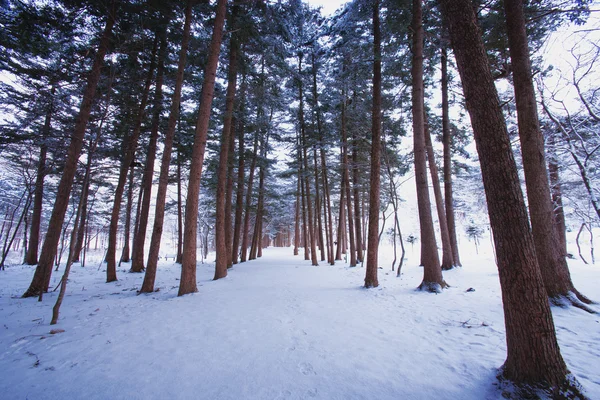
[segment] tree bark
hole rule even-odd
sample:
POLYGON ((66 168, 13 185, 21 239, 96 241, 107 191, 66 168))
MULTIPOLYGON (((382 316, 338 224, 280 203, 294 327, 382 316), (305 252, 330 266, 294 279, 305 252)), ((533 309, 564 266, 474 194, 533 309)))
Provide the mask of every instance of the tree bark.
POLYGON ((442 48, 441 63, 442 110, 443 171, 444 177, 444 193, 446 217, 452 252, 454 266, 461 266, 458 247, 453 199, 453 188, 452 171, 451 150, 452 138, 450 130, 448 88, 448 69, 447 50, 445 46, 442 48))
MULTIPOLYGON (((216 258, 214 280, 216 280, 226 277, 231 253, 231 244, 227 245, 231 230, 230 211, 231 213, 231 200, 227 196, 231 193, 229 182, 232 178, 228 174, 230 162, 230 151, 233 133, 232 126, 237 80, 239 43, 236 32, 232 32, 230 41, 228 75, 228 82, 226 94, 226 107, 220 148, 219 163, 217 173, 216 210, 215 236, 216 246, 216 258), (229 222, 227 216, 227 201, 229 204, 229 222)), ((235 29, 237 11, 239 6, 234 6, 230 21, 229 22, 230 29, 235 29)))
POLYGON ((247 261, 248 245, 248 237, 250 222, 250 216, 252 200, 252 193, 256 166, 258 155, 258 131, 255 135, 253 147, 253 156, 249 172, 245 205, 244 221, 242 235, 240 262, 244 262, 247 261))
POLYGON ((161 164, 155 209, 155 215, 146 270, 140 293, 150 293, 154 291, 154 285, 156 274, 164 221, 166 194, 168 185, 169 169, 176 127, 180 110, 181 93, 187 56, 187 51, 190 39, 190 31, 192 16, 192 8, 195 0, 188 0, 186 5, 185 18, 182 41, 179 57, 178 66, 168 123, 164 141, 164 147, 161 164))
MULTIPOLYGON (((44 125, 42 129, 42 141, 39 154, 35 186, 33 206, 31 224, 30 228, 29 243, 25 259, 25 264, 30 265, 36 265, 38 262, 38 256, 40 229, 43 206, 44 180, 46 173, 46 163, 48 146, 45 141, 50 135, 53 111, 53 100, 52 97, 45 117, 44 125)), ((56 90, 54 84, 51 89, 50 96, 53 97, 56 90)))
POLYGON ((239 259, 239 253, 240 239, 242 231, 242 220, 244 201, 244 189, 245 167, 245 142, 244 138, 245 132, 245 107, 246 79, 243 75, 241 87, 238 124, 238 164, 236 194, 236 202, 234 223, 232 247, 232 264, 237 264, 239 259))
POLYGON ((146 234, 149 216, 153 180, 154 176, 154 169, 162 108, 163 98, 162 86, 164 81, 165 59, 168 53, 167 44, 167 30, 166 25, 169 21, 165 21, 165 26, 160 34, 160 46, 158 58, 158 63, 153 105, 153 113, 152 117, 150 138, 147 149, 144 171, 140 190, 142 191, 142 200, 134 236, 132 257, 131 272, 142 272, 144 269, 144 250, 146 239, 146 234))
POLYGON ((107 15, 107 19, 87 82, 71 140, 67 152, 67 156, 63 172, 57 190, 56 198, 36 270, 30 286, 22 297, 38 296, 48 290, 52 271, 52 263, 55 257, 62 227, 67 208, 79 157, 81 152, 85 132, 94 100, 104 58, 109 46, 111 32, 115 22, 118 0, 112 0, 107 15))
POLYGON ((431 177, 439 223, 442 242, 442 259, 441 270, 449 270, 453 268, 453 256, 446 214, 444 207, 444 200, 442 195, 437 166, 435 160, 435 154, 433 148, 428 122, 424 114, 424 132, 427 157, 431 177))
POLYGON ((182 265, 180 286, 178 296, 192 293, 197 291, 196 274, 197 227, 200 184, 205 151, 216 76, 227 6, 227 0, 218 0, 212 38, 207 61, 195 134, 190 171, 190 176, 186 204, 184 236, 182 265))
POLYGON ((125 214, 124 237, 124 243, 120 259, 120 263, 123 262, 130 262, 130 244, 131 218, 131 214, 133 206, 133 198, 134 176, 134 167, 132 166, 129 173, 129 181, 128 186, 127 201, 125 214))
POLYGON ((427 176, 425 134, 424 107, 423 58, 423 45, 424 37, 422 21, 422 0, 413 0, 413 14, 411 24, 413 32, 412 85, 412 109, 414 144, 415 174, 421 238, 421 263, 424 268, 424 277, 419 289, 437 293, 447 286, 443 279, 439 259, 432 216, 427 176))
POLYGON ((124 155, 121 164, 117 186, 115 190, 114 199, 109 228, 108 242, 108 246, 106 254, 107 270, 106 269, 107 283, 112 282, 117 280, 116 269, 116 254, 118 225, 120 214, 122 197, 124 192, 127 174, 135 159, 135 155, 143 121, 145 116, 145 112, 155 67, 158 44, 158 36, 155 35, 151 61, 144 87, 141 101, 137 112, 137 116, 133 130, 130 136, 124 139, 123 146, 124 155))
POLYGON ((357 266, 356 251, 355 233, 352 207, 351 192, 349 176, 348 139, 347 141, 346 99, 345 90, 342 93, 341 118, 342 153, 342 166, 343 170, 342 174, 342 178, 344 182, 344 186, 346 199, 345 203, 347 208, 349 240, 350 261, 349 264, 351 268, 357 266))
POLYGON ((555 136, 551 135, 548 140, 548 147, 550 150, 550 155, 548 158, 548 167, 553 205, 553 218, 555 233, 558 242, 562 257, 567 257, 568 253, 566 235, 566 226, 562 198, 562 189, 559 172, 559 166, 556 157, 555 140, 555 136))
POLYGON ((304 100, 302 76, 302 55, 301 52, 298 56, 298 63, 299 105, 299 113, 298 117, 300 126, 303 168, 303 176, 305 188, 307 214, 308 226, 308 236, 305 240, 309 241, 306 246, 310 245, 310 257, 313 266, 318 266, 318 263, 316 251, 316 241, 313 223, 313 213, 310 188, 307 151, 308 143, 306 131, 306 124, 304 118, 303 104, 304 100))
POLYGON ((294 256, 299 255, 300 235, 300 179, 300 175, 298 171, 297 180, 296 198, 295 205, 295 224, 294 245, 293 254, 294 256))
POLYGON ((441 10, 449 30, 470 116, 481 165, 484 186, 497 255, 506 326, 507 356, 502 373, 504 377, 517 383, 538 386, 549 384, 553 389, 566 382, 567 370, 559 350, 550 308, 540 272, 521 188, 506 125, 497 94, 476 16, 470 0, 440 0, 441 10))
POLYGON ((514 82, 515 97, 527 194, 534 244, 546 291, 552 302, 558 305, 565 305, 565 300, 585 309, 581 303, 575 301, 573 294, 582 302, 588 304, 592 302, 577 291, 572 283, 566 259, 561 253, 553 223, 553 208, 545 156, 544 141, 540 128, 530 62, 529 51, 522 0, 505 0, 504 4, 514 82))
MULTIPOLYGON (((375 0, 373 7, 373 47, 374 51, 373 74, 373 101, 372 124, 371 155, 370 178, 370 191, 368 233, 368 242, 366 262, 365 288, 378 287, 377 268, 378 270, 379 225, 380 191, 380 168, 381 162, 380 158, 381 146, 381 40, 380 19, 379 12, 380 4, 379 0, 375 0)), ((349 214, 348 219, 353 218, 349 214)))
POLYGON ((317 65, 314 50, 312 54, 313 86, 313 96, 315 104, 315 110, 317 125, 317 129, 319 141, 320 149, 321 170, 323 186, 323 216, 326 233, 327 258, 330 265, 334 265, 333 232, 333 224, 331 212, 331 203, 330 196, 325 149, 325 145, 323 135, 323 127, 321 111, 319 101, 319 97, 317 81, 317 65))

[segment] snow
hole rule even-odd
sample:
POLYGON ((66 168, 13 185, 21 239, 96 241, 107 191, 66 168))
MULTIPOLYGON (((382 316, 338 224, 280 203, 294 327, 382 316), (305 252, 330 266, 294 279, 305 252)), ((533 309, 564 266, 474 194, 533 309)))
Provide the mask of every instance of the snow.
MULTIPOLYGON (((473 245, 464 240, 462 246, 463 267, 443 274, 450 287, 438 295, 416 291, 423 274, 409 245, 402 279, 390 271, 391 249, 383 248, 380 253, 379 288, 363 289, 364 267, 350 268, 342 263, 312 267, 309 262, 292 255, 292 249, 265 249, 263 258, 233 267, 226 279, 212 282, 214 264, 198 264, 199 293, 176 298, 180 266, 163 260, 157 275, 158 292, 148 295, 136 295, 144 275, 127 273, 128 265, 119 268, 119 282, 104 284, 105 273, 92 264, 84 268, 74 264, 58 325, 50 326, 51 310, 58 293, 46 294, 43 303, 19 297, 31 280, 33 267, 13 266, 0 274, 0 369, 3 373, 0 389, 2 399, 392 399, 501 399, 494 376, 506 357, 503 316, 498 277, 491 250, 484 248, 478 256, 473 245), (49 334, 51 329, 64 329, 63 333, 49 334)), ((592 399, 600 399, 600 317, 574 308, 553 308, 559 343, 568 366, 592 399)), ((598 266, 569 261, 576 288, 598 302, 597 286, 600 276, 598 266)), ((53 273, 53 287, 58 283, 61 273, 53 273)))

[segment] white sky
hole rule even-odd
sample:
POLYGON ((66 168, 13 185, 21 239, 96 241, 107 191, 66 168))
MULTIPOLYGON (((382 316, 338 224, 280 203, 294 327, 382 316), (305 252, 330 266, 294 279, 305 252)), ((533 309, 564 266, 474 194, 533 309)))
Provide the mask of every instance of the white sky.
POLYGON ((344 4, 350 0, 306 0, 311 6, 316 7, 322 6, 322 14, 326 15, 330 15, 334 12, 344 4))

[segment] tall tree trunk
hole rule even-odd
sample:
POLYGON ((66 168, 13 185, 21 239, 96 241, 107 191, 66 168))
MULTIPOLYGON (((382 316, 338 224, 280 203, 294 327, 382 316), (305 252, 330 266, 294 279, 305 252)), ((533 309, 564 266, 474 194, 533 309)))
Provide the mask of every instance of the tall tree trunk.
POLYGON ((294 244, 293 255, 295 256, 299 254, 300 236, 300 186, 301 182, 300 175, 298 172, 297 179, 296 199, 295 204, 295 225, 294 244))
POLYGON ((537 256, 547 294, 556 305, 563 305, 568 301, 579 307, 587 308, 574 299, 573 293, 582 302, 588 304, 592 302, 577 291, 572 283, 566 259, 560 250, 553 224, 553 209, 545 157, 544 140, 540 129, 537 111, 537 106, 530 62, 529 51, 522 0, 505 0, 504 4, 513 73, 515 95, 524 171, 533 237, 537 256))
POLYGON ((347 215, 349 238, 350 264, 349 262, 350 267, 355 267, 357 264, 355 234, 352 207, 351 192, 349 176, 349 168, 348 147, 347 132, 346 109, 347 102, 345 92, 344 90, 342 93, 341 118, 342 153, 342 168, 343 166, 342 178, 344 182, 344 186, 346 198, 347 215))
POLYGON ((140 190, 141 190, 142 200, 137 220, 133 243, 131 272, 142 272, 144 269, 144 250, 146 239, 146 234, 149 216, 157 146, 162 108, 163 98, 162 86, 164 81, 165 59, 168 53, 167 44, 167 30, 166 25, 169 21, 164 21, 165 27, 161 28, 160 37, 160 47, 158 57, 158 63, 154 96, 150 138, 147 149, 144 171, 140 190))
POLYGON ((259 194, 257 204, 256 216, 255 220, 253 237, 249 259, 249 260, 253 260, 261 256, 262 228, 264 205, 264 194, 265 172, 265 166, 261 165, 259 168, 259 183, 258 192, 259 194))
POLYGON ((306 206, 307 201, 306 196, 306 181, 304 177, 305 172, 303 160, 302 144, 301 141, 298 141, 298 148, 300 169, 299 170, 299 178, 301 182, 301 195, 302 217, 302 244, 304 252, 304 260, 310 260, 309 246, 308 241, 308 230, 306 206))
POLYGON ((298 64, 299 104, 299 115, 298 115, 300 127, 301 137, 302 157, 304 174, 307 213, 308 225, 308 231, 309 235, 306 239, 309 241, 311 262, 314 267, 318 265, 316 250, 316 241, 313 223, 313 213, 310 188, 307 151, 308 143, 306 131, 306 124, 304 118, 303 102, 304 102, 303 84, 301 76, 302 74, 302 54, 300 53, 298 57, 299 66, 298 64))
POLYGON ((343 178, 343 166, 341 174, 342 175, 340 193, 340 200, 338 220, 337 237, 337 242, 335 260, 342 260, 343 246, 345 226, 345 222, 344 217, 345 213, 344 211, 346 206, 345 204, 346 198, 345 181, 343 178))
MULTIPOLYGON (((237 78, 239 43, 236 32, 232 32, 232 36, 230 41, 228 75, 228 82, 226 94, 226 107, 220 148, 219 163, 217 173, 216 210, 215 236, 216 246, 216 258, 214 280, 218 280, 227 276, 227 270, 231 253, 231 248, 227 244, 230 235, 226 233, 231 231, 230 216, 227 222, 227 209, 226 202, 229 202, 229 217, 231 210, 231 201, 227 198, 228 190, 230 194, 228 182, 232 179, 228 174, 230 157, 229 153, 233 134, 232 124, 237 84, 237 78)), ((234 6, 229 25, 231 30, 235 29, 236 21, 236 16, 239 6, 234 6)))
MULTIPOLYGON (((372 123, 371 158, 370 175, 370 193, 369 212, 368 243, 366 265, 365 288, 378 287, 377 268, 378 270, 379 224, 380 192, 380 166, 381 162, 380 158, 381 146, 381 36, 379 10, 380 4, 379 0, 375 0, 373 7, 373 47, 374 51, 373 74, 373 100, 372 123)), ((353 217, 349 215, 349 219, 353 217)))
POLYGON ((106 254, 107 270, 106 269, 107 282, 117 281, 116 268, 117 233, 121 207, 121 203, 126 181, 128 171, 134 163, 135 155, 143 121, 145 117, 145 113, 156 62, 156 57, 158 46, 158 35, 155 34, 151 60, 143 91, 142 98, 137 112, 137 116, 133 130, 130 136, 124 139, 123 146, 124 155, 121 164, 117 186, 115 190, 114 199, 109 228, 108 245, 106 254))
MULTIPOLYGON (((100 129, 94 141, 90 143, 87 158, 84 180, 84 186, 82 189, 83 202, 80 221, 80 227, 77 234, 77 239, 74 250, 73 257, 73 262, 79 262, 82 249, 85 243, 85 234, 89 225, 88 216, 88 211, 89 191, 91 183, 92 162, 99 142, 101 138, 101 129, 100 129)), ((82 267, 85 265, 82 262, 82 267)), ((91 206, 93 207, 93 201, 91 206)))
POLYGON ((441 76, 442 98, 442 124, 443 158, 444 192, 446 217, 452 252, 454 266, 461 266, 457 240, 455 219, 453 199, 451 148, 452 138, 450 130, 449 113, 448 84, 448 70, 447 49, 443 46, 441 57, 441 76))
POLYGON ((354 223, 356 235, 356 240, 357 262, 363 262, 363 241, 361 221, 361 200, 359 186, 358 150, 358 140, 355 129, 353 130, 352 151, 352 182, 354 201, 354 223))
POLYGON ((414 144, 415 174, 421 237, 421 263, 424 268, 424 277, 419 289, 434 292, 439 292, 447 286, 443 279, 439 259, 432 216, 427 176, 424 115, 423 53, 423 45, 422 4, 421 0, 413 0, 413 13, 411 26, 413 33, 412 83, 412 109, 414 144))
POLYGON ((119 264, 122 262, 130 262, 130 244, 131 218, 131 214, 133 206, 134 168, 133 165, 130 169, 129 178, 128 188, 126 209, 125 214, 124 237, 124 244, 123 246, 119 264))
POLYGON ((497 255, 506 326, 507 358, 502 371, 504 377, 517 383, 543 387, 548 384, 554 389, 566 382, 568 372, 559 350, 552 316, 535 252, 533 240, 506 125, 497 94, 476 16, 470 0, 440 0, 441 9, 449 30, 465 95, 467 109, 470 115, 482 171, 483 180, 497 255))
POLYGON ((53 209, 37 266, 31 284, 22 297, 42 296, 40 295, 47 290, 50 282, 52 270, 52 263, 55 257, 62 227, 67 208, 79 157, 81 152, 85 132, 94 100, 104 58, 109 46, 111 32, 115 22, 118 0, 113 0, 107 12, 107 19, 87 82, 79 112, 68 149, 63 174, 60 180, 53 209))
POLYGON ((232 209, 234 176, 234 165, 235 159, 234 155, 235 151, 235 131, 234 127, 237 125, 235 117, 232 122, 232 126, 229 141, 230 139, 230 143, 228 164, 227 173, 227 185, 225 199, 225 240, 227 256, 227 268, 231 268, 233 265, 233 259, 232 252, 233 242, 232 209))
POLYGON ((244 221, 242 234, 242 238, 240 262, 244 262, 247 261, 248 245, 248 237, 250 222, 250 218, 252 199, 252 194, 254 178, 258 154, 258 131, 255 135, 253 147, 253 156, 249 172, 245 204, 244 221))
POLYGON ((559 166, 556 158, 555 137, 554 135, 550 135, 548 142, 548 147, 550 150, 550 154, 548 158, 548 166, 553 206, 553 218, 555 233, 558 242, 562 257, 567 257, 568 253, 566 235, 566 226, 562 198, 562 190, 559 173, 559 166))
POLYGON ((435 154, 433 148, 428 122, 424 114, 424 134, 427 157, 431 177, 439 223, 442 242, 442 253, 443 251, 441 269, 444 270, 449 270, 454 267, 452 250, 447 222, 446 213, 444 207, 444 200, 442 195, 437 166, 435 160, 435 154))
POLYGON ((177 217, 178 229, 177 246, 177 250, 176 263, 181 264, 183 255, 183 216, 182 193, 182 182, 181 184, 182 176, 182 157, 180 149, 178 145, 177 156, 177 217))
POLYGON ((315 110, 319 143, 319 149, 321 165, 321 170, 323 186, 323 221, 325 226, 327 253, 327 260, 330 265, 334 265, 333 231, 333 225, 331 209, 331 204, 327 168, 325 146, 323 135, 323 126, 319 97, 317 79, 318 74, 315 53, 313 50, 312 57, 313 87, 313 96, 315 104, 315 110))
POLYGON ((321 201, 322 203, 319 185, 319 173, 316 147, 313 147, 314 168, 315 180, 315 220, 317 232, 316 230, 315 234, 317 235, 321 258, 321 261, 325 261, 325 249, 323 233, 323 227, 320 209, 321 201))
MULTIPOLYGON (((76 213, 76 216, 72 230, 70 241, 69 251, 65 268, 61 281, 59 294, 53 308, 52 317, 50 324, 53 325, 58 322, 59 313, 66 290, 68 279, 73 262, 77 243, 78 232, 83 231, 84 229, 83 219, 84 209, 86 206, 89 188, 90 186, 90 170, 86 169, 85 177, 82 186, 82 190, 76 213)), ((94 151, 90 151, 90 157, 92 152, 94 151)))
POLYGON ((25 258, 25 264, 30 265, 36 265, 38 262, 38 256, 40 229, 43 206, 44 181, 46 173, 46 163, 48 146, 45 141, 50 135, 52 117, 53 113, 53 97, 56 90, 55 85, 53 85, 50 94, 51 98, 45 118, 44 125, 42 129, 42 141, 39 154, 35 186, 32 216, 30 229, 29 246, 25 258))
POLYGON ((196 268, 197 227, 200 184, 206 144, 216 76, 227 6, 227 0, 218 0, 212 38, 207 61, 195 134, 190 171, 190 176, 186 204, 184 236, 182 265, 180 286, 178 296, 192 293, 197 291, 196 268))
POLYGON ((175 132, 180 110, 181 93, 187 56, 187 52, 190 39, 190 31, 192 16, 192 8, 195 3, 194 0, 188 0, 186 5, 185 18, 182 41, 179 57, 178 66, 168 123, 164 141, 164 148, 161 162, 161 166, 157 191, 154 222, 145 274, 142 286, 140 290, 141 293, 150 293, 154 291, 154 285, 156 274, 164 221, 165 205, 169 174, 169 170, 175 132))
POLYGON ((237 264, 239 259, 239 253, 240 239, 242 231, 242 221, 244 201, 244 188, 245 166, 245 142, 244 138, 245 132, 245 96, 247 83, 246 82, 246 77, 243 75, 242 80, 239 107, 239 113, 237 133, 238 133, 238 166, 236 186, 236 202, 231 257, 232 255, 232 264, 237 264))

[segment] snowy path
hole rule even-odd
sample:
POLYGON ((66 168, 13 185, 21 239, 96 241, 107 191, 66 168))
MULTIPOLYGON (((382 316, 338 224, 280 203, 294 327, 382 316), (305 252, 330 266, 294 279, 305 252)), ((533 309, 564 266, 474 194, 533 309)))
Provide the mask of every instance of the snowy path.
MULTIPOLYGON (((3 275, 0 304, 0 367, 3 372, 0 389, 2 399, 428 399, 498 399, 493 376, 505 357, 504 330, 496 268, 475 263, 444 275, 453 287, 440 296, 415 291, 423 271, 409 264, 402 281, 380 269, 380 288, 369 290, 361 288, 364 268, 348 268, 342 265, 313 267, 299 257, 291 257, 291 249, 268 249, 262 259, 236 266, 223 281, 212 282, 213 265, 199 265, 199 293, 176 298, 179 268, 169 263, 161 265, 158 275, 160 291, 148 296, 136 296, 142 276, 119 271, 119 283, 103 284, 103 274, 94 268, 75 268, 58 326, 66 332, 49 336, 49 321, 55 294, 48 295, 43 303, 17 298, 32 276, 30 268, 15 267, 3 275), (475 293, 465 290, 475 286, 475 293)), ((565 358, 592 398, 600 398, 600 318, 575 310, 555 310, 560 343, 565 358)))

